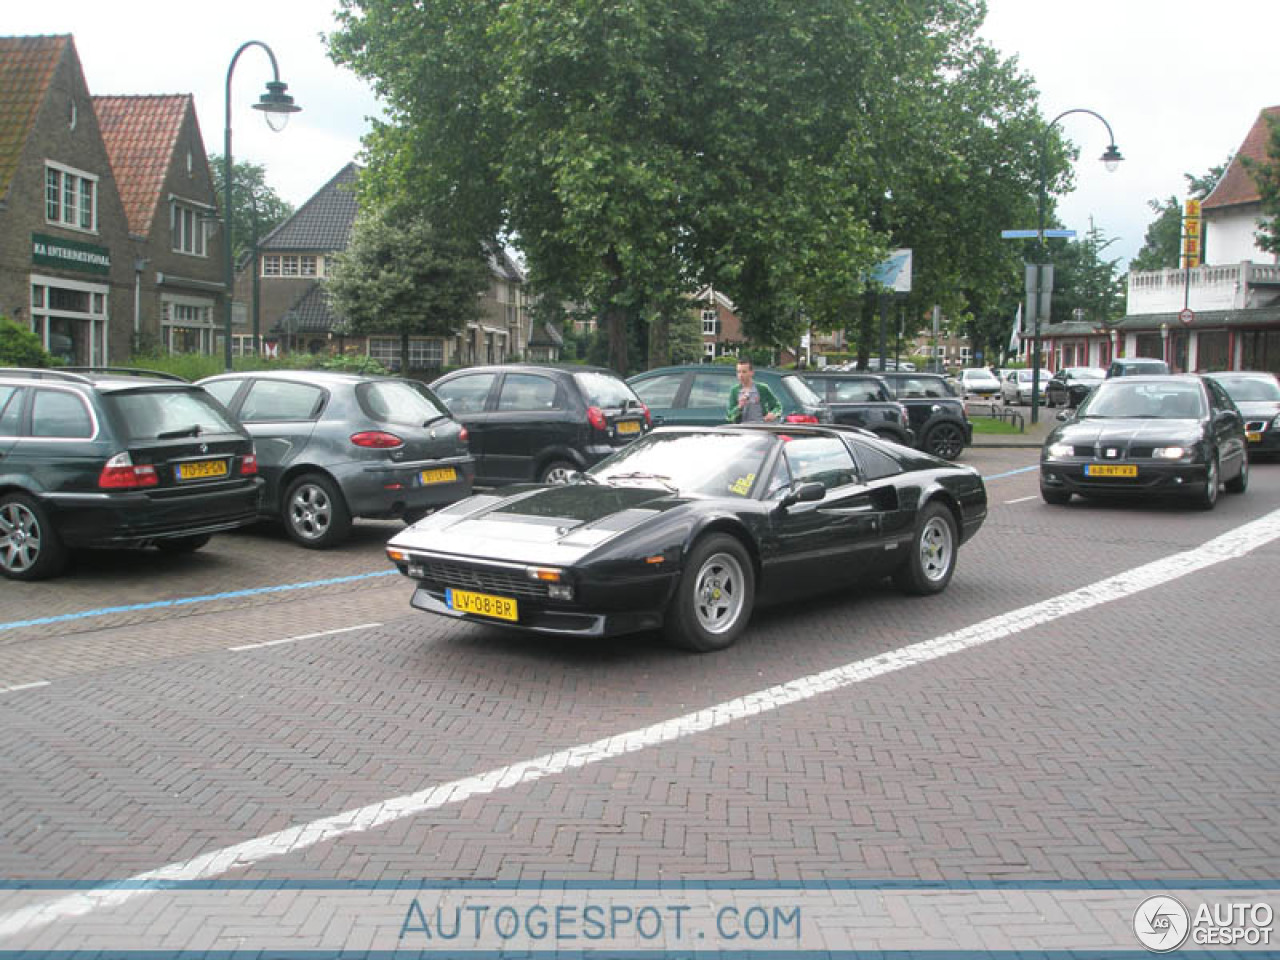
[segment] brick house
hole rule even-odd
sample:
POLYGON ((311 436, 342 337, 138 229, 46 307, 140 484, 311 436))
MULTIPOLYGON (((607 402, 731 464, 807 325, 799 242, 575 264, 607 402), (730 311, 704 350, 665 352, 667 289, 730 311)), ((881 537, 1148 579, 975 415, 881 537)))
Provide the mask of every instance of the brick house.
POLYGON ((193 102, 190 95, 96 96, 93 100, 131 233, 144 251, 136 264, 133 339, 140 346, 156 346, 168 353, 220 354, 224 330, 224 255, 218 237, 217 198, 193 102))
MULTIPOLYGON (((332 267, 333 255, 346 249, 358 210, 355 186, 360 167, 350 162, 295 212, 259 241, 255 264, 237 274, 236 299, 252 315, 254 269, 257 273, 259 322, 268 348, 317 353, 340 352, 367 354, 390 367, 403 368, 398 334, 352 336, 342 318, 334 313, 324 292, 324 281, 332 267)), ((505 251, 490 258, 491 284, 482 296, 481 317, 455 337, 410 337, 407 370, 430 372, 449 366, 479 363, 500 363, 528 353, 531 334, 523 271, 505 251)), ((236 352, 251 351, 246 333, 236 352)))
POLYGON ((70 364, 87 365, 126 362, 132 345, 135 268, 142 244, 131 236, 129 224, 72 36, 0 37, 0 313, 34 330, 49 351, 70 364))

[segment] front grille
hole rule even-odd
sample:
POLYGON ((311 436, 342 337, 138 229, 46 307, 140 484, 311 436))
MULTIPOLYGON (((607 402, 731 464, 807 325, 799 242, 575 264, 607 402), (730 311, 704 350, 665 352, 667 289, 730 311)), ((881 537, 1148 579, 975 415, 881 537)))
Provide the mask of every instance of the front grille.
POLYGON ((1132 447, 1129 452, 1129 456, 1134 459, 1149 459, 1153 457, 1155 447, 1132 447))
POLYGON ((1077 446, 1073 447, 1073 454, 1078 457, 1093 457, 1095 453, 1095 447, 1091 446, 1077 446))
POLYGON ((421 558, 424 579, 442 586, 506 596, 518 596, 536 598, 546 598, 548 594, 547 584, 528 579, 523 570, 443 560, 434 558, 421 558))

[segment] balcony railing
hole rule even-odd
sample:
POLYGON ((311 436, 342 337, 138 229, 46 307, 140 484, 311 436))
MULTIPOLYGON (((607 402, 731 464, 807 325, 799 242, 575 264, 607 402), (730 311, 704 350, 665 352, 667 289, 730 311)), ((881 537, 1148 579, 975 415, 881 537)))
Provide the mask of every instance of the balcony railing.
POLYGON ((1264 305, 1275 298, 1276 285, 1280 285, 1280 264, 1259 264, 1246 261, 1237 264, 1200 266, 1192 269, 1168 269, 1157 271, 1131 272, 1128 277, 1127 315, 1175 313, 1185 306, 1197 311, 1245 309, 1264 305))

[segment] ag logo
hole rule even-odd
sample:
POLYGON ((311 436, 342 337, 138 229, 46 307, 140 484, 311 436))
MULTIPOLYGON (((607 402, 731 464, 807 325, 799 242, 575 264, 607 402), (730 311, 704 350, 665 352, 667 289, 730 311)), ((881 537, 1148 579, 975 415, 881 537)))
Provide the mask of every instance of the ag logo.
POLYGON ((1181 946, 1187 937, 1190 925, 1190 917, 1185 907, 1175 898, 1163 895, 1151 896, 1141 903, 1135 912, 1133 920, 1134 931, 1142 945, 1152 952, 1162 953, 1174 950, 1181 946))

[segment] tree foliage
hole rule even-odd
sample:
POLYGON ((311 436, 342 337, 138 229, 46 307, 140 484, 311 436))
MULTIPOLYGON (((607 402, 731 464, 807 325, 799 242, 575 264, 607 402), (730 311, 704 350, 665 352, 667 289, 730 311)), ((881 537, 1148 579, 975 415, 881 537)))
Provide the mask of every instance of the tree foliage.
POLYGON ((1242 157, 1246 169, 1251 173, 1260 193, 1263 217, 1262 229, 1255 235, 1259 248, 1280 256, 1280 116, 1270 114, 1265 118, 1269 127, 1263 161, 1242 157))
MULTIPOLYGON (((262 237, 292 215, 294 208, 282 199, 266 182, 265 170, 261 165, 232 159, 232 218, 233 262, 238 263, 251 252, 254 237, 262 237)), ((223 156, 211 153, 209 160, 214 185, 220 206, 225 198, 225 182, 223 156)))
MULTIPOLYGON (((1130 263, 1130 269, 1136 271, 1148 271, 1177 268, 1181 261, 1181 249, 1183 208, 1175 196, 1170 196, 1163 202, 1153 199, 1147 203, 1157 216, 1147 228, 1142 247, 1130 263)), ((1222 164, 1211 168, 1205 175, 1198 177, 1188 173, 1183 175, 1188 185, 1188 197, 1204 200, 1217 184, 1230 162, 1229 158, 1222 164)), ((1202 253, 1207 255, 1207 247, 1202 247, 1202 253)))
POLYGON ((351 334, 395 334, 401 338, 401 357, 408 358, 410 336, 453 336, 480 316, 480 296, 488 284, 490 274, 486 258, 478 246, 453 239, 435 227, 423 212, 400 208, 363 208, 355 222, 347 249, 337 256, 326 288, 333 310, 348 323, 351 334))
MULTIPOLYGON (((390 114, 368 137, 364 197, 421 197, 435 222, 483 242, 515 237, 538 287, 595 307, 609 335, 611 365, 627 370, 631 326, 653 316, 675 316, 688 292, 710 282, 738 304, 747 336, 763 346, 794 342, 803 328, 841 329, 859 312, 871 269, 896 245, 916 249, 920 288, 914 309, 941 300, 980 313, 994 311, 1017 268, 1017 251, 999 241, 1000 230, 1032 219, 1042 124, 1029 79, 978 39, 982 0, 419 0, 343 0, 330 53, 373 83, 390 114)), ((1055 133, 1043 148, 1056 186, 1066 165, 1066 148, 1055 133)))

